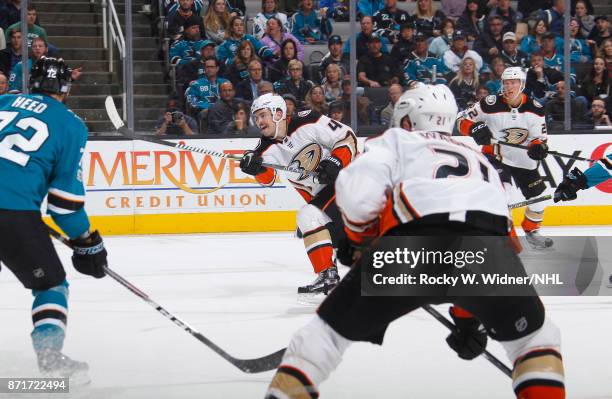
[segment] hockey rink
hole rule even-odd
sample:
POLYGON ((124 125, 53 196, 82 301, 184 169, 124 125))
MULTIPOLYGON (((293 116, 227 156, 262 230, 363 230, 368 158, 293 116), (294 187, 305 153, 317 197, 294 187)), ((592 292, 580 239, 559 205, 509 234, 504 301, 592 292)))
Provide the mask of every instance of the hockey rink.
MULTIPOLYGON (((145 292, 154 300, 190 324, 233 356, 243 358, 264 356, 286 346, 293 332, 312 317, 316 307, 297 304, 297 286, 311 281, 314 277, 301 241, 289 233, 251 234, 153 235, 105 237, 110 267, 145 292)), ((274 371, 252 375, 241 372, 196 339, 172 323, 139 298, 109 277, 98 280, 80 274, 71 267, 69 250, 60 244, 55 244, 69 275, 70 291, 68 332, 64 352, 69 356, 89 363, 92 383, 85 387, 73 388, 71 394, 41 394, 12 396, 39 398, 196 398, 201 399, 262 398, 274 371)), ((322 398, 369 398, 436 399, 441 398, 514 399, 510 379, 482 358, 469 362, 458 359, 444 341, 449 331, 424 311, 418 311, 393 323, 387 333, 384 347, 358 342, 348 349, 340 366, 320 388, 322 398)), ((595 297, 543 297, 549 316, 561 328, 566 376, 567 397, 573 399, 612 399, 612 287, 595 297)), ((30 310, 32 297, 5 267, 0 274, 0 377, 34 377, 38 375, 30 338, 31 325, 30 310)), ((544 228, 543 235, 612 235, 612 227, 544 228)), ((489 341, 489 350, 507 363, 503 352, 497 343, 489 341)), ((448 306, 439 306, 439 310, 446 315, 448 306)))

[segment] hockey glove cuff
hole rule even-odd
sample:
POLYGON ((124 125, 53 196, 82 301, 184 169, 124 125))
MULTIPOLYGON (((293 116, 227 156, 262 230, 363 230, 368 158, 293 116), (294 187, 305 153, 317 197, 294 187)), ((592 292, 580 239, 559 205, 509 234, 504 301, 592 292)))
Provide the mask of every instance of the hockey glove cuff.
POLYGON ((263 162, 263 158, 253 151, 246 151, 240 161, 240 167, 243 172, 247 174, 255 176, 262 173, 266 172, 266 167, 262 166, 263 162))
POLYGON ((449 312, 455 324, 456 328, 446 339, 447 344, 457 353, 459 357, 465 360, 471 360, 479 356, 485 351, 487 343, 487 334, 480 322, 474 317, 460 317, 455 314, 455 307, 450 307, 449 312))
POLYGON ((337 178, 339 173, 343 167, 341 162, 338 158, 334 157, 327 157, 320 162, 316 170, 319 184, 333 184, 337 178))
POLYGON ((493 137, 492 133, 488 127, 484 122, 480 121, 475 123, 471 126, 469 130, 469 134, 475 141, 479 145, 487 145, 491 144, 491 140, 493 137))
POLYGON ((572 171, 567 174, 557 188, 554 193, 554 202, 564 201, 568 201, 573 200, 577 198, 577 191, 588 187, 586 178, 582 171, 575 167, 572 171))
POLYGON ((539 161, 544 159, 548 154, 548 148, 547 144, 537 139, 531 142, 528 147, 527 154, 531 159, 539 161))
POLYGON ((81 273, 92 276, 96 278, 103 278, 106 274, 104 269, 107 265, 107 251, 106 251, 101 237, 97 231, 95 231, 85 238, 79 238, 71 240, 70 241, 73 251, 72 262, 75 269, 81 273))

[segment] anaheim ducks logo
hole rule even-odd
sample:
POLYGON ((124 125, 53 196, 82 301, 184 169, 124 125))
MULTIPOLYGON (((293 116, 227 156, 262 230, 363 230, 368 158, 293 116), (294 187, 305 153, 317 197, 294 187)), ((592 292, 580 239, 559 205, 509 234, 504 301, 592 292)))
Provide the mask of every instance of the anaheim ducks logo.
POLYGON ((504 137, 508 143, 519 144, 523 143, 527 138, 529 134, 528 130, 521 128, 509 128, 501 130, 503 134, 504 132, 504 137))
MULTIPOLYGON (((318 165, 321 159, 322 155, 322 151, 320 146, 315 143, 311 143, 300 150, 293 158, 289 166, 297 169, 301 169, 307 171, 314 171, 318 165)), ((297 180, 300 181, 305 179, 310 176, 307 174, 301 174, 297 180)))

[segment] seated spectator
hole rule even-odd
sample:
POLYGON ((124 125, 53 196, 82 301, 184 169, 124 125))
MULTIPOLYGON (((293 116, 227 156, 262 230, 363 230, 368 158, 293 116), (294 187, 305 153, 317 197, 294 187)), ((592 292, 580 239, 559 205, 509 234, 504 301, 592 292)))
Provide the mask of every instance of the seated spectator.
POLYGON ((271 49, 264 45, 258 40, 252 36, 244 33, 245 29, 245 24, 241 17, 233 17, 230 21, 229 28, 226 32, 225 40, 222 43, 217 49, 217 57, 221 63, 229 65, 232 63, 241 42, 247 40, 251 42, 255 48, 256 54, 260 59, 268 61, 275 59, 274 54, 271 49))
POLYGON ((8 79, 6 75, 4 73, 0 72, 0 95, 3 95, 8 93, 8 79))
POLYGON ((493 57, 499 56, 503 48, 503 19, 499 16, 493 16, 488 18, 488 27, 474 42, 473 50, 479 54, 488 63, 490 63, 493 57))
POLYGON ((488 15, 489 18, 493 16, 501 16, 503 25, 502 32, 515 32, 516 30, 517 23, 522 22, 523 16, 520 12, 516 11, 512 8, 510 4, 510 0, 497 0, 497 7, 492 8, 488 15))
POLYGON ((174 40, 179 39, 186 21, 190 19, 198 21, 200 35, 204 33, 205 29, 202 18, 198 13, 194 12, 194 0, 179 0, 179 5, 177 9, 169 14, 167 18, 167 32, 170 38, 174 40))
POLYGON ((9 39, 10 37, 9 45, 4 49, 0 51, 0 72, 3 72, 6 77, 10 75, 11 71, 14 67, 21 59, 22 42, 21 41, 21 34, 20 30, 14 30, 10 32, 9 39))
POLYGON ((322 59, 319 66, 319 81, 322 81, 328 66, 332 64, 338 65, 341 71, 341 76, 347 75, 350 69, 348 55, 343 54, 342 47, 342 40, 339 35, 331 35, 328 41, 328 47, 329 51, 322 59))
POLYGON ((362 18, 365 16, 373 16, 377 12, 385 7, 384 0, 357 0, 357 7, 358 13, 362 18))
MULTIPOLYGON (((163 6, 165 11, 164 14, 168 16, 172 13, 175 13, 178 9, 180 5, 178 0, 163 0, 163 6)), ((200 15, 204 4, 204 0, 195 0, 191 8, 195 14, 200 15)))
POLYGON ((382 44, 380 39, 377 35, 372 35, 369 40, 368 45, 368 53, 359 59, 357 67, 358 80, 361 86, 374 87, 388 86, 393 83, 402 83, 402 72, 400 68, 388 54, 383 54, 381 51, 382 44))
POLYGON ((289 93, 293 95, 298 102, 298 107, 301 108, 305 100, 306 95, 313 86, 313 83, 303 78, 303 64, 299 60, 295 59, 289 62, 289 76, 280 81, 275 82, 275 91, 281 95, 289 93))
POLYGON ((576 18, 572 18, 569 25, 570 35, 570 56, 571 62, 582 63, 590 63, 592 60, 592 55, 589 47, 586 41, 582 36, 580 32, 580 28, 578 20, 576 18))
MULTIPOLYGON (((32 40, 31 54, 28 60, 28 70, 30 71, 33 63, 43 56, 47 55, 48 48, 46 42, 41 38, 36 38, 32 40)), ((22 62, 20 61, 15 64, 15 65, 11 71, 9 78, 9 93, 20 93, 22 89, 22 62)))
MULTIPOLYGON (((358 125, 377 125, 379 122, 374 108, 369 99, 362 95, 357 95, 357 121, 358 125)), ((342 85, 343 95, 341 101, 344 106, 342 123, 350 126, 351 122, 351 106, 350 108, 351 100, 351 83, 349 79, 343 79, 342 85)))
POLYGON ((429 46, 429 50, 436 58, 441 58, 445 52, 449 49, 452 41, 453 34, 455 30, 455 25, 452 19, 445 19, 442 25, 442 34, 432 40, 429 46))
POLYGON ((398 64, 403 66, 407 60, 410 54, 415 48, 414 36, 415 28, 414 22, 411 21, 400 26, 400 33, 398 42, 394 45, 391 51, 391 56, 398 64))
POLYGON ((432 37, 436 37, 441 35, 442 22, 446 17, 442 11, 438 10, 434 11, 432 0, 417 0, 417 8, 413 16, 417 32, 422 33, 428 38, 432 37))
POLYGON ((261 61, 254 59, 249 63, 248 68, 249 77, 239 82, 236 87, 236 96, 237 98, 251 102, 260 95, 258 91, 257 85, 263 80, 263 65, 261 61))
POLYGON ((503 48, 500 55, 505 64, 506 67, 520 67, 526 69, 529 65, 529 56, 525 53, 517 49, 516 36, 514 32, 506 32, 503 36, 503 48))
POLYGON ((327 39, 332 32, 332 25, 327 17, 325 9, 314 10, 314 5, 313 0, 300 0, 299 9, 291 18, 292 33, 302 44, 311 44, 318 43, 327 39))
POLYGON ((532 96, 543 105, 556 93, 556 84, 564 78, 562 73, 555 69, 548 67, 544 64, 544 59, 542 53, 536 52, 531 55, 531 66, 527 73, 526 84, 526 93, 532 96))
POLYGON ((481 84, 477 89, 476 92, 476 102, 478 102, 489 95, 492 94, 488 89, 487 87, 481 84))
POLYGON ((202 47, 208 45, 210 41, 201 39, 200 22, 198 17, 194 16, 185 20, 183 34, 180 40, 175 41, 170 48, 169 53, 170 63, 173 65, 184 65, 199 58, 198 55, 200 55, 202 47))
POLYGON ((264 80, 261 80, 257 85, 257 91, 259 96, 270 93, 274 93, 274 88, 272 83, 268 81, 264 80))
POLYGON ((395 105, 403 93, 403 89, 401 85, 397 84, 392 84, 389 88, 389 102, 386 107, 382 109, 380 117, 380 121, 381 125, 386 126, 390 126, 393 119, 393 113, 395 105))
POLYGON ((413 81, 417 81, 429 84, 446 84, 447 81, 444 75, 448 70, 440 58, 436 58, 433 54, 428 51, 428 44, 426 36, 419 32, 415 36, 415 50, 409 56, 404 68, 404 79, 406 82, 413 81))
MULTIPOLYGON (((266 33, 268 20, 273 17, 277 19, 279 23, 281 32, 289 32, 290 28, 287 16, 285 13, 278 11, 278 0, 262 0, 262 11, 256 15, 253 21, 253 36, 258 39, 261 40, 266 33)), ((279 43, 283 41, 279 39, 279 43)))
MULTIPOLYGON (((560 123, 564 121, 564 106, 565 86, 565 82, 562 80, 556 84, 556 93, 550 100, 546 102, 545 108, 545 112, 547 123, 553 124, 553 128, 555 127, 560 127, 560 123), (557 122, 556 126, 553 123, 557 122)), ((581 101, 577 101, 573 96, 570 97, 571 105, 571 118, 572 124, 577 123, 583 123, 587 122, 585 118, 586 112, 584 105, 581 101)))
POLYGON ((578 21, 580 26, 580 32, 584 38, 588 37, 595 25, 594 16, 590 14, 592 13, 587 11, 587 7, 584 0, 578 0, 575 5, 575 17, 578 21))
POLYGON ((385 6, 374 14, 373 13, 374 32, 381 37, 384 37, 388 39, 390 43, 394 44, 398 42, 399 36, 400 26, 407 23, 411 22, 412 20, 409 14, 405 11, 397 8, 397 0, 385 0, 384 3, 385 6))
MULTIPOLYGON (((34 4, 28 3, 28 11, 27 15, 28 31, 27 37, 28 41, 28 47, 31 48, 32 40, 39 37, 48 43, 48 39, 47 35, 46 30, 35 23, 37 19, 37 12, 34 4)), ((6 36, 10 36, 10 32, 16 29, 20 29, 21 22, 17 22, 7 27, 5 31, 6 36)))
POLYGON ((581 84, 581 88, 580 92, 582 96, 586 97, 589 103, 593 101, 596 98, 603 95, 607 96, 612 95, 612 91, 610 86, 612 81, 609 76, 604 59, 600 57, 595 57, 590 71, 581 84))
MULTIPOLYGON (((218 77, 219 63, 217 59, 212 57, 205 60, 205 76, 191 83, 185 93, 186 100, 190 107, 191 112, 195 114, 200 123, 206 122, 208 110, 219 98, 219 85, 227 81, 226 79, 218 77)), ((204 130, 200 129, 202 134, 204 130)))
MULTIPOLYGON (((215 43, 209 40, 205 40, 203 45, 200 49, 200 57, 178 67, 176 76, 177 84, 177 92, 184 93, 191 82, 203 77, 205 77, 205 60, 209 58, 215 58, 215 43)), ((225 78, 227 74, 223 65, 220 66, 218 75, 225 78)))
MULTIPOLYGON (((368 46, 367 46, 369 38, 373 35, 373 21, 372 17, 368 16, 361 17, 360 23, 361 31, 357 34, 356 41, 357 52, 356 53, 356 58, 359 59, 368 52, 368 46)), ((389 41, 384 37, 380 39, 383 45, 381 51, 384 53, 390 53, 388 48, 390 45, 389 41)), ((343 53, 348 57, 350 53, 350 40, 347 40, 344 45, 343 49, 343 53)))
POLYGON ((336 22, 348 22, 350 14, 350 0, 319 0, 319 8, 325 8, 327 13, 328 18, 332 19, 336 22))
POLYGON ((294 116, 299 109, 297 99, 293 95, 289 93, 286 93, 282 95, 282 97, 285 101, 287 109, 287 118, 294 116))
POLYGON ((594 98, 591 104, 591 109, 589 117, 590 121, 596 126, 612 126, 612 123, 606 111, 606 104, 604 99, 600 98, 594 98))
POLYGON ((443 58, 444 64, 447 69, 455 73, 459 71, 462 60, 466 58, 470 58, 474 61, 477 73, 483 68, 483 61, 480 55, 473 50, 468 49, 465 43, 465 37, 462 31, 456 31, 453 36, 453 40, 450 49, 445 52, 443 58))
POLYGON ((328 112, 328 106, 325 100, 324 89, 320 86, 313 86, 306 95, 304 102, 307 109, 313 110, 325 116, 328 112))
POLYGON ((230 81, 236 86, 243 80, 248 79, 249 75, 248 69, 249 65, 252 60, 258 60, 258 58, 255 54, 255 50, 253 45, 250 41, 246 40, 240 43, 237 53, 233 61, 229 67, 227 75, 230 81))
POLYGON ((473 43, 484 31, 484 20, 485 18, 484 9, 481 5, 479 0, 468 0, 464 11, 456 22, 456 29, 461 30, 466 34, 466 38, 469 43, 473 43))
POLYGON ((297 38, 289 32, 284 30, 280 20, 275 17, 270 17, 267 22, 265 34, 261 39, 261 43, 269 48, 273 51, 276 58, 280 58, 281 54, 281 44, 288 39, 293 40, 297 47, 297 57, 300 61, 304 61, 304 48, 297 38))
POLYGON ((460 17, 464 11, 466 6, 466 0, 441 0, 441 10, 446 16, 454 21, 460 17))
POLYGON ((205 37, 209 40, 217 44, 217 45, 222 43, 225 37, 225 33, 228 28, 231 17, 226 6, 225 0, 212 0, 209 6, 204 17, 205 33, 205 37))
POLYGON ((322 81, 322 85, 324 92, 325 97, 327 102, 331 102, 339 99, 342 95, 342 87, 341 83, 343 79, 343 75, 341 70, 338 64, 328 64, 325 72, 325 76, 322 81))
POLYGON ((329 104, 328 117, 329 117, 334 120, 340 122, 342 122, 343 118, 344 106, 343 102, 340 99, 329 104))
POLYGON ((252 135, 256 135, 260 134, 259 129, 255 126, 249 124, 249 110, 247 105, 243 102, 238 102, 235 112, 233 115, 233 119, 226 127, 224 133, 228 134, 243 135, 241 136, 252 135))
POLYGON ((207 134, 219 134, 226 131, 229 125, 234 119, 234 114, 238 108, 239 100, 235 99, 235 92, 232 82, 226 81, 219 85, 219 100, 214 103, 210 108, 207 117, 208 119, 207 134))
POLYGON ((294 59, 297 60, 297 42, 291 39, 286 39, 281 45, 281 55, 279 59, 273 65, 269 67, 269 81, 276 82, 288 77, 290 72, 288 70, 289 66, 289 62, 294 59))
POLYGON ((9 26, 14 24, 20 21, 20 16, 21 0, 10 0, 6 2, 6 15, 5 13, 6 19, 4 29, 5 29, 9 26))
MULTIPOLYGON (((526 36, 522 39, 519 47, 520 51, 530 55, 535 52, 539 52, 541 49, 541 44, 543 36, 549 31, 547 23, 544 20, 541 19, 537 20, 532 29, 530 34, 526 36)), ((553 36, 555 39, 555 48, 563 50, 563 39, 555 36, 553 36)))
POLYGON ((495 57, 491 63, 492 70, 490 78, 485 84, 485 86, 489 93, 497 94, 501 91, 502 85, 501 76, 506 67, 504 60, 500 57, 495 57))
POLYGON ((599 49, 601 46, 604 40, 611 37, 610 24, 608 20, 608 17, 604 15, 599 16, 595 17, 595 28, 593 28, 587 38, 589 44, 594 45, 599 49))
POLYGON ((553 0, 552 8, 545 10, 541 10, 539 17, 545 21, 550 28, 550 31, 555 35, 559 37, 563 37, 564 27, 564 16, 563 16, 565 9, 565 0, 553 0))
MULTIPOLYGON (((542 36, 542 44, 540 52, 541 52, 544 58, 544 62, 546 66, 556 69, 563 73, 564 71, 564 61, 562 53, 558 52, 556 48, 555 41, 555 36, 550 32, 547 33, 542 36)), ((575 79, 575 75, 572 68, 571 74, 573 75, 573 79, 575 79)))
POLYGON ((602 44, 599 53, 598 51, 599 56, 605 60, 606 66, 610 72, 612 65, 612 38, 607 38, 609 39, 604 40, 602 44))
POLYGON ((167 108, 166 112, 158 120, 156 124, 155 129, 157 135, 195 135, 198 131, 198 125, 194 118, 184 114, 177 108, 167 108))
POLYGON ((459 110, 464 110, 476 102, 476 90, 479 86, 479 80, 475 62, 472 58, 467 57, 462 60, 456 75, 449 83, 449 87, 456 99, 459 110))

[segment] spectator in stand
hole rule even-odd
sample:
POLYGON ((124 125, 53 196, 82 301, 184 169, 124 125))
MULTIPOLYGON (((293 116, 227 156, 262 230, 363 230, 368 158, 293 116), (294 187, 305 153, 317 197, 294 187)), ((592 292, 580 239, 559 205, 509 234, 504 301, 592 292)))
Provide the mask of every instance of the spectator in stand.
POLYGON ((531 54, 531 66, 527 73, 526 86, 526 93, 532 96, 543 105, 556 93, 556 84, 564 78, 562 73, 545 65, 543 56, 539 51, 531 54))
MULTIPOLYGON (((35 38, 40 37, 46 42, 48 42, 48 38, 45 29, 36 24, 35 23, 37 19, 37 12, 34 4, 29 3, 27 8, 28 8, 27 18, 28 30, 27 38, 28 40, 28 47, 31 47, 32 40, 35 38)), ((15 29, 20 29, 20 22, 15 22, 17 23, 11 25, 5 30, 5 34, 9 36, 11 31, 15 29)))
MULTIPOLYGON (((209 109, 219 98, 219 85, 227 81, 226 79, 218 77, 219 63, 217 59, 212 57, 205 60, 205 76, 191 83, 185 93, 186 100, 190 107, 191 113, 196 114, 201 127, 207 120, 207 114, 209 109)), ((200 131, 203 132, 206 130, 201 128, 200 131)))
POLYGON ((330 64, 334 64, 338 65, 341 70, 341 75, 343 76, 349 73, 349 60, 347 55, 343 54, 342 47, 342 38, 338 35, 331 35, 328 41, 328 47, 329 51, 322 59, 319 66, 319 78, 320 82, 324 78, 325 72, 330 64))
POLYGON ((483 57, 483 58, 487 63, 491 62, 492 58, 500 55, 503 48, 503 20, 499 15, 488 17, 488 27, 474 42, 473 50, 483 57))
POLYGON ((516 30, 517 23, 522 22, 523 16, 520 12, 514 10, 510 5, 510 0, 497 0, 497 7, 494 7, 489 13, 489 18, 493 16, 500 16, 502 19, 503 25, 502 32, 515 32, 516 30))
POLYGON ((577 0, 575 7, 575 18, 579 21, 580 27, 580 31, 583 37, 588 37, 595 25, 594 17, 591 13, 587 11, 587 6, 584 0, 577 0))
POLYGON ((461 30, 465 32, 468 43, 473 43, 484 31, 484 20, 485 18, 484 9, 479 0, 468 0, 465 10, 456 22, 456 29, 461 30))
POLYGON ((329 117, 334 120, 340 122, 343 120, 344 104, 341 100, 336 100, 338 101, 333 101, 329 106, 328 117, 329 117))
MULTIPOLYGON (((604 99, 600 98, 594 98, 591 104, 591 109, 588 119, 596 126, 612 126, 612 123, 606 111, 606 103, 604 99)), ((607 97, 607 98, 609 102, 609 97, 607 97)))
POLYGON ((340 66, 337 64, 328 64, 328 65, 325 71, 325 76, 322 82, 322 86, 324 90, 324 94, 327 102, 331 102, 341 98, 342 94, 342 87, 341 83, 343 79, 343 75, 340 66))
POLYGON ((198 125, 194 118, 184 114, 176 107, 168 107, 164 115, 159 118, 156 124, 155 129, 157 135, 195 135, 198 131, 198 125))
POLYGON ((282 95, 287 93, 291 94, 296 98, 298 107, 301 108, 305 100, 306 95, 313 86, 311 81, 304 79, 303 74, 303 65, 301 61, 294 59, 289 62, 289 76, 280 81, 275 82, 275 91, 282 95))
POLYGON ((263 65, 261 61, 254 59, 249 64, 248 68, 249 78, 243 80, 237 84, 236 89, 236 97, 240 99, 245 100, 250 102, 260 96, 257 86, 263 79, 263 65))
POLYGON ((295 115, 295 113, 299 110, 298 103, 298 102, 294 95, 293 95, 289 93, 286 93, 282 95, 282 97, 285 101, 285 102, 287 109, 287 118, 289 118, 295 115))
POLYGON ((402 72, 400 68, 388 54, 383 54, 381 51, 382 44, 380 38, 376 35, 372 35, 369 40, 368 45, 368 53, 358 60, 357 70, 357 74, 358 81, 361 85, 369 87, 376 87, 389 86, 390 84, 402 82, 402 72))
POLYGON ((428 44, 426 36, 422 32, 417 32, 415 36, 415 50, 409 56, 404 68, 404 79, 406 82, 413 81, 417 81, 429 84, 446 84, 447 81, 444 75, 448 71, 441 59, 436 57, 428 51, 428 44))
POLYGON ((225 0, 212 0, 208 8, 204 17, 205 35, 207 39, 217 44, 217 45, 222 43, 225 37, 225 33, 228 28, 231 17, 226 6, 225 0))
MULTIPOLYGON (((368 98, 359 94, 357 97, 357 121, 358 125, 375 125, 380 124, 373 106, 368 98)), ((351 92, 352 88, 350 80, 344 79, 342 83, 343 96, 341 100, 344 106, 343 115, 341 122, 349 126, 351 122, 351 111, 350 107, 351 99, 351 92)))
MULTIPOLYGON (((37 61, 41 57, 46 55, 48 50, 46 42, 41 38, 36 38, 32 40, 31 54, 28 60, 28 70, 31 70, 33 62, 37 61)), ((22 89, 22 62, 18 61, 12 69, 9 78, 9 93, 20 93, 22 89)))
POLYGON ((596 98, 600 96, 607 96, 612 95, 611 87, 610 86, 612 81, 606 69, 605 60, 600 57, 595 57, 590 71, 581 84, 581 88, 580 92, 588 101, 590 103, 596 98))
POLYGON ((181 34, 186 21, 190 19, 197 19, 198 21, 199 30, 200 34, 204 34, 205 30, 202 18, 193 10, 194 0, 179 0, 179 7, 174 11, 169 14, 167 18, 168 24, 167 30, 170 38, 177 40, 181 34))
POLYGON ((328 114, 328 106, 325 100, 324 89, 320 86, 313 86, 306 95, 304 103, 306 108, 310 109, 324 115, 328 114))
POLYGON ((550 28, 550 31, 557 36, 563 37, 564 27, 564 16, 563 16, 565 9, 565 0, 553 0, 553 4, 552 8, 546 10, 542 10, 539 17, 545 21, 550 28))
POLYGON ((319 7, 327 9, 327 16, 332 19, 336 22, 348 22, 350 13, 350 0, 319 0, 319 7))
POLYGON ((441 34, 442 22, 446 17, 442 11, 438 10, 434 11, 432 0, 417 0, 417 8, 413 16, 416 26, 417 32, 423 33, 427 38, 439 36, 441 34))
POLYGON ((225 131, 229 124, 233 121, 233 117, 240 101, 234 98, 235 94, 234 85, 230 82, 226 81, 219 85, 219 100, 214 103, 210 108, 208 114, 208 124, 207 134, 219 134, 225 131))
POLYGON ((357 9, 359 14, 362 18, 365 16, 372 16, 381 9, 385 7, 384 0, 357 0, 357 9))
POLYGON ((480 101, 481 100, 491 94, 486 86, 481 84, 477 89, 476 92, 476 102, 480 101))
POLYGON ((612 70, 612 38, 607 38, 609 39, 604 40, 602 44, 598 53, 600 57, 604 59, 609 72, 609 74, 612 70))
POLYGON ((465 37, 462 31, 456 31, 453 36, 453 41, 450 49, 445 52, 443 58, 446 69, 456 73, 460 70, 460 65, 465 58, 470 58, 475 64, 477 73, 483 68, 483 59, 477 52, 468 49, 465 42, 465 37))
MULTIPOLYGON (((253 36, 260 40, 264 37, 268 28, 267 24, 270 18, 275 18, 279 23, 280 31, 289 33, 290 29, 287 14, 278 11, 278 0, 262 0, 262 11, 256 15, 253 21, 253 36)), ((283 42, 280 39, 278 43, 283 42)))
MULTIPOLYGON (((565 86, 565 82, 562 80, 556 84, 557 93, 545 104, 545 112, 547 123, 552 124, 554 129, 556 127, 561 127, 560 123, 564 121, 564 106, 565 86), (553 122, 557 122, 556 126, 553 122)), ((571 109, 571 118, 572 124, 577 123, 585 123, 587 122, 585 118, 587 110, 583 103, 581 101, 577 101, 573 96, 570 97, 571 109)))
POLYGON ((500 55, 505 64, 506 67, 520 67, 526 69, 529 65, 529 56, 521 51, 517 49, 516 36, 514 32, 506 32, 503 36, 503 48, 500 55))
POLYGON ((257 85, 257 89, 259 97, 260 96, 270 93, 274 93, 274 88, 272 83, 268 81, 264 80, 261 80, 257 85))
POLYGON ((410 54, 415 48, 414 36, 415 28, 414 22, 411 21, 400 26, 400 34, 398 42, 394 45, 391 51, 391 56, 399 65, 403 66, 407 60, 410 54))
POLYGON ((526 20, 537 18, 537 14, 538 16, 542 10, 552 7, 552 0, 519 0, 517 7, 517 11, 521 13, 526 20))
POLYGON ((245 23, 241 17, 233 17, 230 21, 229 28, 226 32, 226 37, 220 46, 217 47, 217 57, 221 63, 224 63, 228 65, 232 63, 241 42, 247 40, 251 42, 255 48, 256 54, 259 58, 266 61, 275 59, 273 51, 252 36, 244 33, 245 31, 245 23))
POLYGON ((292 40, 297 47, 297 57, 300 61, 304 61, 304 48, 297 38, 287 31, 285 31, 280 20, 275 17, 270 17, 268 20, 265 34, 262 38, 261 43, 271 49, 274 53, 276 58, 280 58, 281 54, 281 46, 283 42, 289 39, 292 40))
POLYGON ((228 68, 228 79, 236 86, 242 81, 249 78, 249 65, 252 60, 258 60, 258 58, 255 54, 255 49, 253 45, 250 41, 246 40, 241 42, 234 60, 228 68))
POLYGON ((542 45, 540 51, 544 57, 544 62, 546 66, 559 70, 561 72, 563 72, 564 66, 562 53, 557 52, 555 41, 555 37, 552 32, 548 32, 542 36, 542 45))
POLYGON ((491 68, 492 70, 491 75, 488 81, 486 81, 485 86, 489 93, 497 94, 501 91, 502 85, 501 76, 506 67, 504 60, 500 57, 495 57, 491 62, 491 68))
POLYGON ((393 44, 397 43, 399 39, 400 26, 409 22, 411 22, 412 19, 409 14, 405 11, 397 8, 397 0, 384 0, 385 7, 373 14, 374 32, 381 37, 385 37, 393 44))
POLYGON ((445 19, 442 24, 442 34, 432 40, 429 46, 429 50, 436 58, 441 58, 443 55, 450 47, 455 29, 455 25, 452 19, 445 19))
MULTIPOLYGON (((191 82, 203 77, 205 77, 205 63, 206 59, 215 57, 215 43, 206 39, 200 50, 200 57, 178 67, 176 76, 177 84, 177 93, 185 93, 186 90, 191 82)), ((219 76, 226 77, 226 72, 220 67, 219 72, 219 76)))
POLYGON ((389 88, 388 92, 389 96, 389 102, 386 107, 382 109, 380 116, 380 121, 381 125, 386 126, 390 126, 391 122, 393 119, 393 113, 395 105, 403 93, 403 89, 401 85, 397 84, 392 84, 389 88))
POLYGON ((451 19, 455 21, 461 16, 464 11, 466 7, 467 1, 465 0, 441 0, 441 10, 446 16, 446 17, 451 19))
POLYGON ((476 102, 476 90, 479 86, 479 80, 475 62, 472 58, 467 57, 462 60, 459 69, 455 77, 450 81, 449 86, 454 95, 460 110, 464 110, 476 102))
POLYGON ((273 65, 269 67, 269 77, 270 81, 275 82, 279 81, 289 76, 289 62, 294 59, 297 60, 297 42, 291 39, 286 39, 281 45, 281 55, 280 59, 276 61, 273 65))
MULTIPOLYGON (((521 41, 519 48, 521 51, 529 55, 535 52, 539 52, 541 49, 541 45, 543 36, 548 32, 548 24, 542 19, 537 20, 532 29, 530 34, 524 37, 521 41)), ((553 35, 555 41, 555 45, 557 49, 563 49, 563 39, 553 35)))
POLYGON ((315 10, 313 0, 300 0, 299 9, 292 17, 291 22, 293 35, 303 44, 315 44, 325 40, 331 35, 333 29, 330 21, 327 17, 325 9, 315 10))
MULTIPOLYGON (((361 58, 363 55, 367 54, 368 50, 368 40, 374 34, 373 27, 373 18, 369 16, 365 16, 361 18, 360 23, 361 31, 357 35, 356 39, 357 51, 357 59, 361 58)), ((390 45, 389 41, 385 37, 381 38, 381 42, 383 45, 381 51, 388 54, 390 45)), ((343 52, 348 58, 350 51, 350 40, 347 40, 343 48, 343 52)))
POLYGON ((6 24, 5 28, 16 23, 20 21, 21 0, 9 0, 6 5, 6 24))
POLYGON ((571 62, 580 63, 590 63, 592 60, 592 55, 589 47, 586 41, 583 37, 580 31, 580 25, 578 19, 572 18, 569 25, 570 35, 570 56, 571 62))
POLYGON ((0 51, 0 72, 4 72, 4 75, 9 76, 12 70, 16 64, 20 61, 21 57, 21 48, 22 44, 21 39, 21 34, 20 30, 12 30, 9 36, 10 40, 9 45, 4 49, 0 51))
POLYGON ((249 124, 249 112, 248 105, 243 102, 238 102, 236 110, 233 115, 233 119, 227 126, 223 133, 228 134, 240 135, 244 136, 249 135, 259 135, 260 133, 259 129, 255 126, 249 124))
POLYGON ((595 28, 592 29, 588 37, 588 43, 595 46, 596 46, 598 50, 601 46, 604 40, 611 37, 610 24, 607 16, 602 15, 595 17, 595 28))
MULTIPOLYGON (((163 0, 163 6, 165 11, 164 15, 170 16, 169 15, 176 12, 180 6, 179 1, 177 0, 163 0)), ((195 14, 200 15, 201 11, 203 10, 204 0, 195 0, 191 8, 195 14)))
POLYGON ((6 75, 4 73, 0 72, 0 96, 8 93, 8 79, 6 75))
POLYGON ((181 39, 173 43, 169 51, 170 64, 175 65, 184 65, 192 61, 197 59, 201 52, 202 47, 208 45, 210 41, 201 39, 200 23, 201 17, 193 16, 185 20, 183 34, 181 39))

